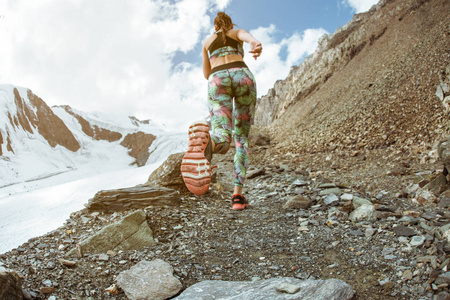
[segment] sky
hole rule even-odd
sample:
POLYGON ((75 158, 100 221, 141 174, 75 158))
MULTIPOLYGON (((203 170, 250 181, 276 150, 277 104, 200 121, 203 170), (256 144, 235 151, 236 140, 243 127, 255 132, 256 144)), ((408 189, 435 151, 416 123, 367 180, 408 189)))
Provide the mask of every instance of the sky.
POLYGON ((208 117, 207 96, 207 82, 203 75, 201 61, 201 51, 204 40, 214 32, 213 21, 218 11, 224 11, 230 15, 236 27, 245 29, 262 42, 263 52, 256 62, 248 52, 244 59, 255 76, 258 89, 258 97, 264 96, 277 80, 286 78, 291 67, 299 64, 316 49, 318 39, 325 34, 331 34, 339 27, 350 21, 354 14, 369 10, 378 0, 158 0, 108 0, 0 0, 0 84, 11 84, 30 89, 49 105, 69 105, 78 110, 89 112, 99 111, 115 116, 127 115, 164 124, 170 129, 181 130, 194 121, 208 117))

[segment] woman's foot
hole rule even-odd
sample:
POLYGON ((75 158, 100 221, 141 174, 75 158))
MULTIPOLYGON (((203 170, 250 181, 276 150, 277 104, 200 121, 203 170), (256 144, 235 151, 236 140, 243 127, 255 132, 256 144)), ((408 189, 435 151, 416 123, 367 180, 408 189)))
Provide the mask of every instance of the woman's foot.
POLYGON ((234 194, 231 201, 233 210, 242 210, 248 207, 249 205, 249 204, 246 198, 242 195, 238 194, 234 194))
POLYGON ((191 192, 197 195, 202 195, 208 192, 211 179, 212 171, 209 158, 212 158, 212 153, 206 153, 207 148, 210 147, 211 141, 209 133, 209 124, 205 121, 198 121, 191 124, 189 128, 189 140, 188 149, 182 160, 181 169, 182 176, 186 186, 191 192))

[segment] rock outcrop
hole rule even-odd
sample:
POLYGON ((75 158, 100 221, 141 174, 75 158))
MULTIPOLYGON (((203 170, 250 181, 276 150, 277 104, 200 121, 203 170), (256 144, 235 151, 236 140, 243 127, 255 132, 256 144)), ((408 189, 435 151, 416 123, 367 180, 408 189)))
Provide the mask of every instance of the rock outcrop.
POLYGON ((157 138, 154 135, 146 133, 139 131, 139 132, 128 134, 123 140, 120 144, 124 147, 129 149, 129 155, 136 159, 134 163, 135 164, 140 167, 145 165, 150 155, 149 148, 153 142, 157 138))
POLYGON ((23 299, 23 295, 21 279, 16 272, 6 269, 0 266, 0 299, 11 300, 19 299, 23 299))
MULTIPOLYGON (((0 155, 4 155, 7 151, 14 153, 16 147, 9 137, 14 132, 16 133, 22 131, 32 135, 35 131, 39 134, 43 136, 50 146, 54 148, 58 145, 62 146, 75 153, 81 147, 79 143, 65 124, 59 117, 54 114, 50 107, 40 98, 32 93, 31 90, 26 90, 27 95, 21 95, 18 89, 14 87, 12 90, 15 108, 9 108, 8 117, 9 123, 3 125, 0 129, 0 155), (4 144, 6 147, 2 148, 4 144)), ((0 97, 5 97, 5 103, 10 96, 6 90, 0 90, 0 97)))
POLYGON ((150 185, 167 187, 177 189, 184 187, 184 183, 181 174, 181 164, 184 153, 177 153, 169 156, 163 164, 155 170, 151 174, 146 184, 150 185))
POLYGON ((326 151, 338 154, 344 150, 355 156, 374 149, 390 148, 390 154, 396 150, 404 152, 421 152, 425 160, 437 141, 449 132, 446 122, 448 113, 445 109, 447 70, 449 64, 448 51, 449 46, 448 27, 449 2, 436 0, 417 1, 401 0, 383 0, 366 13, 355 15, 351 22, 337 30, 333 35, 321 37, 317 50, 300 65, 292 68, 286 79, 276 82, 273 89, 259 100, 255 115, 255 124, 271 125, 272 144, 279 148, 281 153, 321 152, 326 151))
POLYGON ((78 120, 84 133, 89 136, 96 140, 105 140, 111 142, 120 140, 122 138, 122 134, 118 132, 113 131, 103 128, 99 127, 98 125, 92 124, 84 118, 78 114, 74 112, 70 106, 66 105, 60 106, 68 113, 78 120))
POLYGON ((151 206, 178 206, 180 203, 180 195, 178 191, 163 187, 143 185, 135 186, 135 187, 112 190, 103 190, 96 193, 92 199, 90 199, 86 205, 89 211, 94 211, 111 212, 143 208, 151 206))
POLYGON ((103 228, 97 233, 90 237, 80 242, 76 249, 74 249, 68 253, 68 256, 73 256, 76 254, 81 257, 85 254, 90 254, 105 253, 108 251, 116 251, 138 250, 142 248, 154 245, 155 243, 152 230, 147 223, 145 212, 141 210, 139 210, 130 214, 118 222, 107 226, 103 228))
POLYGON ((439 84, 437 85, 436 92, 435 94, 442 103, 446 110, 449 111, 450 109, 450 63, 442 72, 439 76, 439 84))

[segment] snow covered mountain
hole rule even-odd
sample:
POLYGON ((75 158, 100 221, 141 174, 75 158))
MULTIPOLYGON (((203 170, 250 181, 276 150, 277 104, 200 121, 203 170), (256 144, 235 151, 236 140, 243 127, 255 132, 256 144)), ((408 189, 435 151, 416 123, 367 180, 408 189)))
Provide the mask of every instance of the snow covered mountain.
MULTIPOLYGON (((155 150, 155 139, 159 136, 171 136, 163 127, 148 121, 141 121, 134 117, 127 117, 120 119, 101 113, 87 113, 76 110, 68 106, 58 106, 50 108, 44 101, 28 89, 11 85, 0 85, 0 188, 24 182, 30 182, 79 169, 85 167, 85 175, 126 168, 130 165, 142 166, 149 163, 150 152, 155 150)), ((182 150, 181 139, 175 138, 178 142, 171 148, 182 150)), ((157 158, 150 159, 155 162, 157 158)))
POLYGON ((85 113, 66 106, 49 107, 46 103, 28 89, 9 85, 0 85, 0 253, 7 251, 35 236, 41 235, 62 225, 72 212, 82 209, 91 197, 99 190, 123 188, 145 183, 151 173, 171 154, 187 150, 187 133, 170 133, 163 127, 148 121, 141 121, 134 117, 115 118, 102 113, 85 113))

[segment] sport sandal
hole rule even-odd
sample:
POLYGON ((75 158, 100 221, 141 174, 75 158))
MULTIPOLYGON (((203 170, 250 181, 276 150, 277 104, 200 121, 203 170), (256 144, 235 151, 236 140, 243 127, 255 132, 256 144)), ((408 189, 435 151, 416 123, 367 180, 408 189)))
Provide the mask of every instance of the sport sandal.
POLYGON ((205 152, 211 152, 207 153, 210 159, 212 156, 210 153, 212 153, 210 144, 209 125, 206 121, 198 121, 191 124, 189 128, 189 138, 188 149, 183 157, 181 165, 181 173, 186 186, 190 192, 196 195, 203 195, 207 193, 211 182, 212 170, 209 159, 207 159, 205 152))
POLYGON ((249 205, 249 204, 246 198, 242 195, 238 194, 234 194, 231 201, 233 210, 242 210, 248 207, 249 205))

